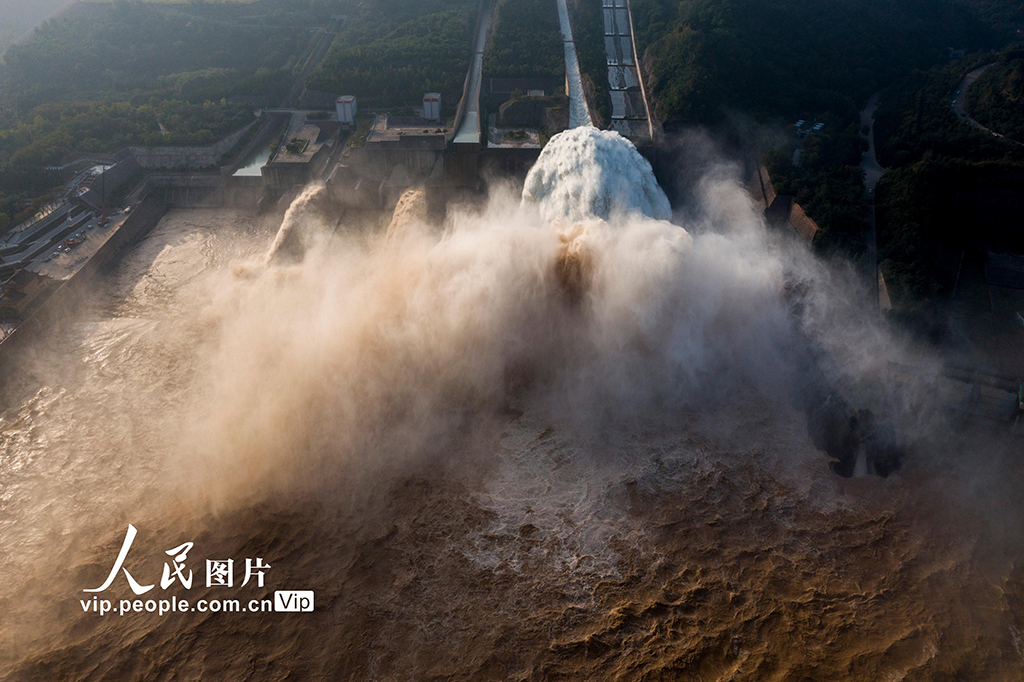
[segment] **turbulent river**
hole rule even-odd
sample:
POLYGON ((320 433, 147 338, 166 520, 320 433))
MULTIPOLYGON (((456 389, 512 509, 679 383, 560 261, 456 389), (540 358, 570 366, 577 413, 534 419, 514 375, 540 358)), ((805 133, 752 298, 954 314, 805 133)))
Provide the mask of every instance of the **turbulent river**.
POLYGON ((442 228, 413 219, 387 235, 331 228, 309 189, 280 224, 234 211, 173 211, 105 280, 78 312, 5 380, 0 413, 0 678, 18 680, 421 680, 431 679, 872 680, 1012 680, 1024 675, 1020 444, 991 431, 951 431, 940 411, 928 411, 928 381, 891 396, 884 377, 890 359, 931 367, 927 354, 889 336, 860 311, 850 278, 768 231, 727 165, 707 168, 696 206, 675 220, 645 161, 622 138, 585 127, 552 139, 518 197, 495 191, 484 208, 451 212, 442 228), (812 441, 800 397, 803 362, 811 362, 852 401, 888 415, 910 444, 901 470, 888 477, 837 477, 812 441), (106 613, 83 610, 91 599, 262 599, 276 590, 313 590, 316 610, 306 613, 106 613), (122 567, 151 592, 135 597, 122 571, 100 592, 131 525, 139 530, 122 567), (207 586, 207 560, 234 559, 234 586, 207 586), (241 585, 246 557, 268 563, 265 587, 241 585), (302 246, 294 258, 267 258, 294 232, 302 246), (180 567, 191 588, 172 570, 183 543, 192 543, 180 567))

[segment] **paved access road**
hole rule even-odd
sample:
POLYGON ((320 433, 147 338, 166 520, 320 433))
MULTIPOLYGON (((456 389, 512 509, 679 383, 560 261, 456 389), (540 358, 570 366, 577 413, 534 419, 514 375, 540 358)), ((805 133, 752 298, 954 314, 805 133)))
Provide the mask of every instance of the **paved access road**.
POLYGON ((964 119, 965 118, 979 127, 987 131, 987 129, 973 121, 966 113, 967 90, 969 86, 975 82, 982 73, 995 64, 987 64, 973 70, 967 74, 958 87, 952 107, 954 112, 958 118, 964 119))
POLYGON ((953 112, 959 119, 980 130, 993 136, 1014 144, 1023 146, 1020 142, 1007 138, 1003 135, 986 127, 967 114, 967 93, 968 89, 982 74, 986 70, 995 64, 991 63, 977 68, 968 73, 964 78, 959 85, 953 101, 952 108, 953 112))

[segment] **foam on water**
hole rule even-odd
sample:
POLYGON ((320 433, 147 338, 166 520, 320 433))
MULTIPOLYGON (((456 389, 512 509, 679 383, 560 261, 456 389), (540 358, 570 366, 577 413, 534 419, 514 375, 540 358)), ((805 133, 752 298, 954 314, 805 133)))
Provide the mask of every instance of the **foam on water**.
MULTIPOLYGON (((583 128, 552 138, 518 198, 496 192, 480 212, 453 212, 442 230, 416 229, 424 214, 410 195, 389 235, 296 239, 322 221, 314 187, 295 200, 275 238, 236 213, 175 212, 127 257, 101 294, 104 302, 33 358, 5 395, 0 448, 1 603, 13 627, 0 628, 0 677, 15 679, 231 678, 444 679, 627 678, 697 671, 705 678, 935 679, 977 669, 1011 680, 1022 666, 1004 655, 1014 589, 1005 569, 976 569, 988 555, 948 505, 956 496, 916 491, 899 477, 840 481, 809 442, 804 415, 790 406, 796 330, 812 338, 831 380, 850 383, 883 371, 892 346, 844 291, 851 283, 768 231, 731 174, 710 172, 685 228, 668 222, 670 207, 643 158, 619 135, 583 128), (165 549, 195 540, 193 559, 262 556, 272 565, 270 589, 315 589, 318 610, 287 619, 225 614, 100 618, 77 609, 81 589, 102 582, 129 521, 141 529, 130 568, 139 576, 159 576, 165 549), (810 283, 803 312, 791 311, 783 295, 788 278, 810 283)), ((200 585, 178 598, 234 597, 200 585)), ((119 579, 110 596, 127 597, 119 579)))

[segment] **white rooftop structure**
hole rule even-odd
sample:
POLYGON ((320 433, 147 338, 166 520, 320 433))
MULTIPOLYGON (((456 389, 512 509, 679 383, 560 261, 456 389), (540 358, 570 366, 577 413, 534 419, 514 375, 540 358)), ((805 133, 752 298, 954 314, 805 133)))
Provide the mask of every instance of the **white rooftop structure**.
POLYGON ((423 118, 428 120, 437 121, 441 121, 441 95, 438 93, 425 93, 423 100, 423 118))
POLYGON ((357 104, 356 97, 351 95, 342 95, 336 100, 337 119, 340 123, 347 124, 353 124, 357 111, 357 104))

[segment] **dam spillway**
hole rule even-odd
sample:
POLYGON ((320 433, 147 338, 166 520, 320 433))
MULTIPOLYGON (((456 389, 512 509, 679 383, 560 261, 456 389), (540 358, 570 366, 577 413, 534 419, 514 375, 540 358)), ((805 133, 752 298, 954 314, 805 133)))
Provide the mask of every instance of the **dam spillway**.
MULTIPOLYGON (((780 296, 785 273, 798 269, 828 303, 803 321, 838 366, 863 378, 867 333, 852 347, 853 317, 803 255, 774 242, 736 183, 709 172, 698 214, 673 225, 652 187, 645 199, 617 198, 605 165, 629 158, 637 174, 645 170, 628 143, 608 132, 577 130, 557 141, 536 172, 555 184, 534 200, 497 193, 478 211, 454 212, 444 226, 411 223, 397 236, 326 233, 314 211, 298 226, 311 232, 302 258, 268 266, 264 258, 281 226, 273 219, 230 210, 174 210, 122 262, 88 305, 11 380, 4 395, 0 452, 3 603, 19 627, 0 629, 0 676, 11 679, 122 679, 129 668, 141 676, 222 674, 346 679, 517 676, 597 678, 699 668, 704 679, 731 680, 739 667, 758 677, 803 675, 932 678, 951 670, 987 670, 1012 678, 1018 666, 1001 645, 1014 626, 1012 606, 1024 593, 1013 543, 971 516, 972 457, 948 458, 949 474, 909 472, 880 482, 838 479, 826 468, 787 392, 791 311, 780 296), (314 611, 265 617, 251 612, 101 615, 80 609, 81 590, 102 584, 131 523, 140 530, 125 566, 139 581, 157 584, 170 549, 194 542, 186 562, 197 582, 153 590, 194 602, 228 595, 249 602, 277 589, 315 591, 314 611), (206 587, 205 560, 265 558, 267 589, 206 587), (566 207, 557 179, 575 149, 586 203, 566 207), (566 251, 579 257, 582 295, 568 296, 554 266, 566 251)), ((989 500, 1014 501, 1015 478, 984 488, 989 500)), ((958 455, 997 448, 950 436, 958 455)), ((109 595, 135 598, 120 574, 109 595)))

